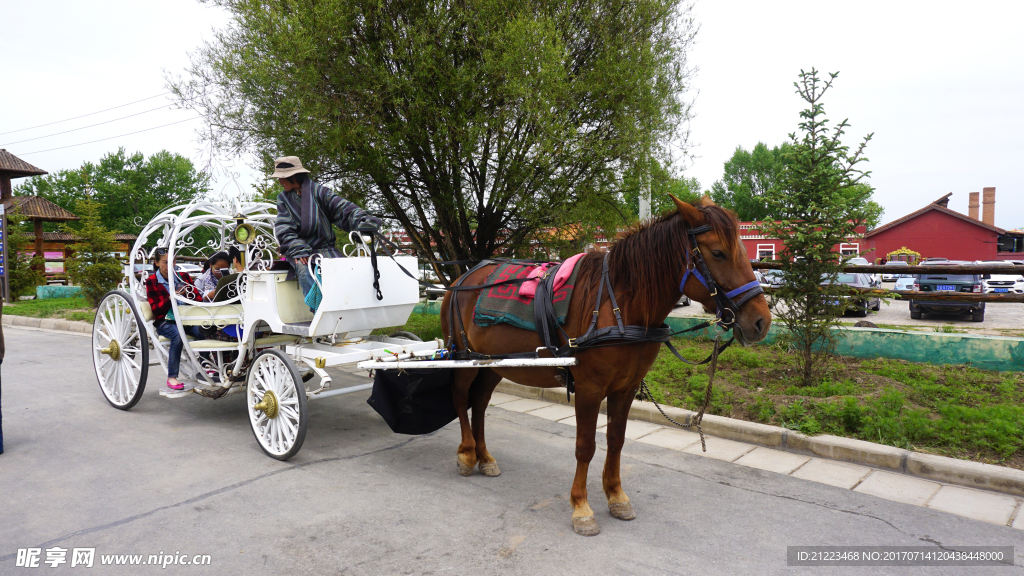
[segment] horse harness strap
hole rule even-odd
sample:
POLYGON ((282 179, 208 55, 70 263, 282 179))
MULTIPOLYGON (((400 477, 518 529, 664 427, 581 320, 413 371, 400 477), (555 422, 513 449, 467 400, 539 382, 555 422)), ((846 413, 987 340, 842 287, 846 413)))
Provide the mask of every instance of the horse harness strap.
MULTIPOLYGON (((718 355, 732 344, 734 337, 722 345, 720 336, 716 336, 711 354, 702 361, 694 362, 684 358, 671 343, 671 338, 679 334, 703 329, 717 324, 726 330, 733 329, 741 306, 764 291, 756 280, 727 292, 719 289, 697 245, 696 236, 711 231, 709 224, 686 230, 691 248, 685 252, 685 270, 678 288, 682 293, 691 274, 708 290, 716 301, 718 311, 715 319, 675 333, 665 324, 655 328, 624 324, 609 275, 609 251, 604 255, 596 300, 590 324, 582 336, 571 338, 558 323, 554 307, 554 281, 557 271, 564 263, 547 271, 541 278, 535 295, 534 316, 537 331, 545 348, 555 357, 571 356, 583 349, 634 343, 664 343, 679 360, 692 365, 711 363, 708 385, 703 406, 695 419, 690 424, 681 424, 668 417, 655 401, 656 406, 667 419, 682 427, 697 426, 704 451, 706 447, 700 425, 712 395, 712 386, 718 355), (605 289, 617 324, 602 328, 596 328, 605 289), (730 318, 723 318, 723 311, 728 311, 730 318)), ((528 352, 498 355, 484 355, 470 350, 457 297, 452 297, 449 312, 449 346, 453 357, 476 359, 509 358, 536 358, 538 352, 528 352), (458 333, 455 324, 455 317, 459 318, 458 333), (456 341, 456 332, 460 341, 456 341)), ((498 285, 526 282, 527 279, 508 280, 475 286, 463 286, 462 282, 473 273, 496 261, 486 260, 476 265, 447 290, 454 291, 476 290, 498 285)), ((568 401, 574 391, 574 381, 572 373, 568 368, 559 368, 566 387, 568 401)), ((641 381, 642 390, 650 397, 646 382, 641 381)))

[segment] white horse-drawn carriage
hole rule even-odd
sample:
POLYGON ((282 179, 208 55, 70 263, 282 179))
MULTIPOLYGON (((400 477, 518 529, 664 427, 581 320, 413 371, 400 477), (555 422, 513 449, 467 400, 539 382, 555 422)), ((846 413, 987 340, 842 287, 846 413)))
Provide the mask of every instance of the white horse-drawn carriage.
POLYGON ((244 270, 221 278, 213 301, 206 301, 193 286, 181 282, 177 274, 169 274, 172 317, 181 335, 185 326, 199 326, 206 335, 226 330, 237 336, 237 342, 219 338, 185 340, 179 377, 186 386, 181 392, 162 387, 160 394, 169 397, 201 395, 216 398, 245 390, 250 424, 261 449, 272 457, 283 460, 297 454, 303 442, 308 420, 307 400, 369 389, 371 383, 333 390, 325 367, 370 361, 369 366, 380 366, 380 361, 432 356, 444 347, 440 341, 419 342, 406 333, 403 337, 370 336, 373 329, 404 325, 419 300, 418 282, 399 269, 415 270, 416 258, 405 255, 379 261, 379 272, 383 299, 378 300, 368 246, 360 241, 350 247, 352 258, 310 259, 309 266, 323 295, 316 312, 312 313, 285 262, 278 261, 274 234, 275 206, 266 203, 199 201, 162 211, 142 230, 129 256, 122 285, 104 297, 95 318, 92 343, 95 371, 103 394, 112 406, 127 411, 142 398, 151 365, 168 366, 168 339, 158 336, 146 294, 145 281, 153 247, 167 248, 169 271, 186 262, 206 258, 233 245, 241 251, 244 270))

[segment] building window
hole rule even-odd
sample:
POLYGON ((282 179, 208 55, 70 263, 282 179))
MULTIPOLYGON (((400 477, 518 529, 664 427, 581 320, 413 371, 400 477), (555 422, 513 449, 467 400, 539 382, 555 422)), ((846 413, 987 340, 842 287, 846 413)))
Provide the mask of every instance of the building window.
POLYGON ((775 261, 775 246, 772 244, 757 244, 757 259, 760 261, 768 260, 775 261))
POLYGON ((840 251, 841 255, 846 256, 859 256, 859 244, 855 243, 840 243, 840 251))

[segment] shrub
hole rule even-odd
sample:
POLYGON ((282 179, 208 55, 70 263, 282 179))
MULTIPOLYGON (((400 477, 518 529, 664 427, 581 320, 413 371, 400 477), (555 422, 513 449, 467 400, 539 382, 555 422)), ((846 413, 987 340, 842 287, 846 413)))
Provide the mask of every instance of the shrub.
POLYGON ((78 241, 71 246, 74 251, 74 255, 66 260, 66 270, 72 282, 82 287, 83 295, 96 307, 105 294, 116 287, 123 277, 123 265, 114 255, 117 246, 114 236, 115 232, 106 230, 100 222, 100 212, 101 204, 90 200, 81 200, 76 203, 76 209, 82 221, 79 230, 65 227, 65 231, 77 237, 78 241))

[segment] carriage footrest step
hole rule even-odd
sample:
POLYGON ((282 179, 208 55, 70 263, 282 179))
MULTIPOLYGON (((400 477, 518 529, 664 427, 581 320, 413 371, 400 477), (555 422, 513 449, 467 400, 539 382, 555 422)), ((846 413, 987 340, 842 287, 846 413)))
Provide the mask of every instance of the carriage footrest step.
POLYGON ((191 395, 195 388, 195 384, 182 382, 186 387, 182 390, 174 390, 163 386, 159 391, 159 395, 169 398, 182 398, 191 395))
MULTIPOLYGON (((189 343, 193 351, 202 352, 234 349, 238 349, 238 342, 215 340, 191 340, 190 338, 189 343)), ((283 344, 294 344, 299 338, 289 335, 273 335, 262 338, 255 339, 255 347, 283 344)), ((168 339, 161 337, 160 341, 164 343, 170 342, 168 339)))
POLYGON ((357 368, 361 370, 368 369, 425 369, 448 368, 492 368, 515 367, 564 367, 577 365, 577 358, 527 358, 525 359, 459 360, 378 360, 363 361, 357 364, 357 368))

